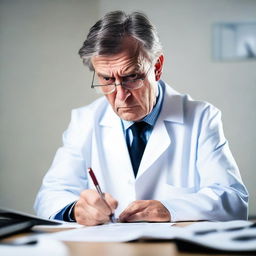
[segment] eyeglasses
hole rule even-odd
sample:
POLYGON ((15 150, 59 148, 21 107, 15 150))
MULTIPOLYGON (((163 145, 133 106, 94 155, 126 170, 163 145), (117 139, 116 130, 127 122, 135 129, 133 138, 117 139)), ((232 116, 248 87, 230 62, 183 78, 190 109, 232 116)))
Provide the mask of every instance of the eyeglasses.
POLYGON ((122 78, 123 80, 121 83, 117 84, 115 82, 115 78, 109 77, 105 77, 101 75, 98 78, 99 84, 94 84, 95 72, 94 70, 92 81, 91 88, 96 88, 98 92, 105 95, 113 93, 119 85, 126 89, 131 90, 133 90, 138 89, 144 85, 144 81, 147 76, 150 69, 151 69, 151 65, 144 75, 138 74, 134 74, 126 76, 122 78))

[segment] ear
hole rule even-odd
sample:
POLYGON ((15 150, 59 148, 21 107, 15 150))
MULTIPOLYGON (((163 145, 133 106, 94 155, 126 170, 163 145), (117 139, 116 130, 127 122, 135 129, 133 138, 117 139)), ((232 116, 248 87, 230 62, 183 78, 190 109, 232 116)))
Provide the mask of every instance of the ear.
POLYGON ((155 65, 155 77, 156 81, 160 80, 162 73, 163 69, 164 57, 163 55, 160 55, 155 65))

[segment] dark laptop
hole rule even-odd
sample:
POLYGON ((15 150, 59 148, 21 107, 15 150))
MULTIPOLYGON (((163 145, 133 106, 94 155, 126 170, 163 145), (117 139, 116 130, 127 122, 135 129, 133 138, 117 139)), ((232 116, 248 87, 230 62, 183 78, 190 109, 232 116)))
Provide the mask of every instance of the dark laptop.
POLYGON ((0 208, 0 239, 16 233, 27 231, 35 225, 57 225, 62 224, 59 222, 45 219, 39 218, 35 216, 20 212, 8 209, 0 208))

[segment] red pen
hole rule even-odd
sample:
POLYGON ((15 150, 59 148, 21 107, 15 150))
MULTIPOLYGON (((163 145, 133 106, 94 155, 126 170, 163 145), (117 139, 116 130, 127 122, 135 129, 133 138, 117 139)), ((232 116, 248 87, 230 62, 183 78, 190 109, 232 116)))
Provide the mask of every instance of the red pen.
MULTIPOLYGON (((102 199, 103 201, 104 199, 104 201, 109 208, 110 208, 108 204, 105 199, 104 196, 103 192, 102 191, 95 175, 92 169, 90 168, 88 168, 88 171, 93 182, 98 193, 102 199)), ((112 213, 111 213, 110 218, 110 220, 113 224, 115 221, 114 214, 112 213)), ((110 209, 111 211, 112 212, 112 210, 110 209)))

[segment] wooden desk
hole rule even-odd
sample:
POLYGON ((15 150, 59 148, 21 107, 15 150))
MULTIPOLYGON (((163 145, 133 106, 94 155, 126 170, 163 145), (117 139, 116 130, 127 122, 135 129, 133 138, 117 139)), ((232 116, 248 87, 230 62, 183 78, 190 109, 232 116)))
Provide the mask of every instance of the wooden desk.
POLYGON ((98 243, 76 242, 64 242, 69 247, 70 251, 70 256, 76 255, 77 256, 87 255, 96 256, 143 256, 141 255, 150 256, 156 255, 163 256, 185 255, 183 254, 179 254, 176 249, 175 244, 168 242, 138 242, 116 243, 98 243))

